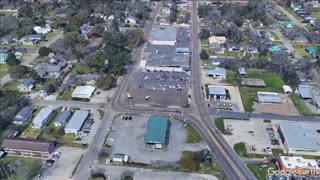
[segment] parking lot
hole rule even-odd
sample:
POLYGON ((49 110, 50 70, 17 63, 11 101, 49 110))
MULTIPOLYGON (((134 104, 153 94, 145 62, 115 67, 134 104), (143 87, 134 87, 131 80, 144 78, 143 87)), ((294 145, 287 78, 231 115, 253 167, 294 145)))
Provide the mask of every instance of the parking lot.
POLYGON ((61 153, 60 158, 56 159, 55 158, 55 162, 52 167, 49 168, 46 173, 42 175, 41 179, 48 180, 65 179, 69 179, 70 176, 75 167, 84 151, 83 149, 70 147, 61 147, 56 150, 61 153))
POLYGON ((190 79, 190 75, 186 73, 182 72, 139 72, 134 75, 133 79, 130 83, 131 85, 128 91, 130 98, 126 97, 129 102, 138 105, 148 105, 166 107, 170 106, 173 107, 186 107, 188 104, 188 88, 190 79))
POLYGON ((299 113, 292 101, 289 97, 283 94, 279 94, 283 100, 283 102, 279 104, 273 103, 256 103, 255 101, 254 106, 255 112, 270 113, 286 115, 299 115, 299 113))
POLYGON ((284 149, 282 144, 278 132, 277 134, 276 124, 278 123, 272 121, 272 123, 265 123, 260 119, 251 119, 250 121, 246 120, 234 120, 224 119, 225 128, 231 129, 232 135, 226 135, 224 136, 228 143, 229 143, 232 148, 236 143, 243 142, 247 145, 247 151, 253 153, 262 154, 266 154, 270 155, 268 148, 273 149, 271 148, 284 149), (281 143, 272 143, 277 141, 281 143), (277 140, 271 140, 275 138, 277 140))
POLYGON ((155 150, 149 147, 145 146, 144 141, 144 137, 146 132, 147 124, 149 116, 144 115, 142 116, 132 116, 132 120, 123 120, 119 117, 115 120, 112 126, 112 131, 109 136, 107 142, 111 147, 111 154, 118 153, 122 153, 130 155, 131 161, 136 162, 148 163, 157 165, 158 164, 174 164, 180 159, 181 153, 184 150, 197 151, 208 147, 204 144, 197 144, 193 145, 186 144, 186 131, 181 122, 174 120, 170 120, 171 124, 170 129, 168 145, 167 145, 165 150, 155 150))

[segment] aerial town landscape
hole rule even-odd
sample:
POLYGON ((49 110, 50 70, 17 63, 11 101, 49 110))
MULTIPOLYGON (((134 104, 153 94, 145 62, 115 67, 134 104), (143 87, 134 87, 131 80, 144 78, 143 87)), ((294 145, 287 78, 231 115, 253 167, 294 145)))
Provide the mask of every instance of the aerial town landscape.
POLYGON ((126 0, 0 0, 0 179, 17 180, 35 179, 50 180, 74 179, 79 180, 203 180, 263 180, 320 179, 320 0, 312 0, 126 0))

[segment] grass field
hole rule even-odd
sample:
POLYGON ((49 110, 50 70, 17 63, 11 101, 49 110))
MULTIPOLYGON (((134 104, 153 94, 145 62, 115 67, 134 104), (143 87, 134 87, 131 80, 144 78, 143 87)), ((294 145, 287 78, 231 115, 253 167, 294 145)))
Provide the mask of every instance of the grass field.
POLYGON ((227 75, 226 79, 227 83, 231 84, 232 85, 238 85, 238 82, 237 73, 233 71, 229 70, 227 70, 227 75))
POLYGON ((15 80, 12 80, 7 83, 3 85, 5 86, 1 87, 4 89, 10 90, 14 90, 14 91, 18 90, 18 86, 20 85, 20 82, 15 80))
POLYGON ((66 89, 63 93, 63 94, 58 96, 57 99, 58 100, 70 100, 71 101, 72 100, 72 96, 71 95, 74 90, 74 88, 68 88, 70 89, 66 89))
POLYGON ((281 77, 273 73, 264 71, 252 70, 246 70, 247 76, 245 77, 250 78, 263 79, 265 82, 267 87, 263 88, 247 87, 243 86, 239 88, 242 100, 244 107, 245 110, 251 112, 253 111, 253 104, 255 100, 257 91, 274 92, 282 92, 282 86, 285 84, 281 77))
POLYGON ((289 96, 293 102, 295 106, 299 112, 300 115, 311 116, 318 115, 320 114, 316 114, 309 110, 309 109, 305 103, 301 99, 297 94, 291 93, 289 96))
POLYGON ((202 139, 198 132, 190 125, 188 125, 186 131, 187 129, 187 143, 198 143, 202 141, 202 139))
POLYGON ((8 65, 6 64, 0 64, 0 78, 1 78, 5 75, 7 74, 8 70, 8 65))
POLYGON ((307 52, 306 52, 305 48, 309 45, 301 45, 293 44, 292 46, 295 48, 296 52, 300 54, 302 57, 307 57, 312 58, 314 57, 307 52))
POLYGON ((202 153, 200 150, 199 152, 183 151, 182 154, 180 161, 182 170, 190 172, 205 174, 208 174, 216 176, 219 180, 224 180, 228 179, 226 175, 216 160, 212 155, 208 155, 207 159, 203 159, 202 153))
POLYGON ((219 129, 222 134, 227 135, 232 135, 232 132, 226 130, 224 123, 224 119, 222 118, 216 118, 215 120, 215 124, 218 129, 219 129))
POLYGON ((268 169, 270 168, 274 168, 272 169, 276 170, 276 164, 272 163, 270 163, 267 167, 263 168, 259 164, 255 163, 251 163, 247 165, 248 168, 254 175, 258 180, 265 180, 268 173, 268 169))
POLYGON ((23 132, 22 133, 20 137, 21 138, 26 138, 37 139, 40 134, 42 130, 40 129, 36 129, 31 127, 31 125, 23 132))
POLYGON ((28 179, 32 179, 37 175, 39 170, 40 170, 42 164, 42 160, 40 159, 28 158, 22 157, 6 156, 5 158, 1 160, 3 163, 7 163, 12 164, 19 161, 20 163, 21 161, 21 167, 20 165, 19 171, 15 172, 14 173, 9 179, 17 180, 28 179), (26 174, 28 176, 26 177, 25 177, 26 174), (24 175, 24 176, 23 178, 22 175, 24 175), (24 172, 29 172, 27 173, 24 172))
POLYGON ((201 46, 209 47, 209 40, 207 39, 203 39, 205 40, 201 40, 201 46))
POLYGON ((244 142, 240 142, 236 144, 235 144, 233 148, 236 153, 241 157, 254 158, 261 158, 259 159, 267 157, 267 155, 260 154, 248 153, 247 152, 246 147, 244 142))

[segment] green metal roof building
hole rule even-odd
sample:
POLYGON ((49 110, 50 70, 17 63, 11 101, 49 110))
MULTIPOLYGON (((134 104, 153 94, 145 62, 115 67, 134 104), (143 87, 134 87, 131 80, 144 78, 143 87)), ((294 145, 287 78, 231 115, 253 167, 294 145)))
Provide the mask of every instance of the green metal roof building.
POLYGON ((167 130, 168 128, 169 122, 168 117, 156 115, 152 115, 154 116, 150 116, 147 127, 147 132, 146 132, 144 140, 146 144, 160 144, 165 145, 166 143, 167 130))

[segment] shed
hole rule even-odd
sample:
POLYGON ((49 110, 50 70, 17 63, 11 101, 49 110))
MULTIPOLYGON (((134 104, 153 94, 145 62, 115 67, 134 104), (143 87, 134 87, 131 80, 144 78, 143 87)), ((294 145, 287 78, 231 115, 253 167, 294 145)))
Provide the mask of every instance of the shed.
POLYGON ((283 85, 283 87, 282 87, 285 94, 293 93, 292 92, 292 88, 291 87, 287 85, 283 85))
POLYGON ((169 122, 168 117, 156 115, 152 115, 154 116, 150 116, 147 127, 147 130, 145 135, 144 142, 147 144, 151 144, 155 145, 156 148, 164 148, 165 144, 166 146, 167 138, 167 133, 169 122))
POLYGON ((71 115, 71 112, 69 111, 63 111, 65 112, 61 112, 58 116, 55 122, 54 123, 55 127, 64 126, 67 122, 71 115))
POLYGON ((13 120, 13 123, 16 124, 21 124, 28 120, 31 117, 34 110, 32 107, 28 106, 23 108, 15 115, 15 116, 13 120))
POLYGON ((280 103, 282 102, 282 98, 280 97, 278 93, 272 92, 257 92, 257 99, 259 103, 280 103))
POLYGON ((65 132, 66 133, 70 133, 77 134, 81 129, 83 125, 87 119, 89 115, 89 111, 79 110, 77 110, 71 118, 66 127, 64 128, 65 132))

